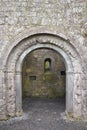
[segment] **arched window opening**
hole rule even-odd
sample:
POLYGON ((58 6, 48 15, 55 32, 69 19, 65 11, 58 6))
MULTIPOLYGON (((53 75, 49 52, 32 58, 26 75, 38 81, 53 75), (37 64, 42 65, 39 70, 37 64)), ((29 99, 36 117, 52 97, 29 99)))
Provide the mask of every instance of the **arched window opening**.
POLYGON ((49 58, 45 59, 44 64, 44 71, 46 72, 51 70, 51 60, 52 59, 49 58))

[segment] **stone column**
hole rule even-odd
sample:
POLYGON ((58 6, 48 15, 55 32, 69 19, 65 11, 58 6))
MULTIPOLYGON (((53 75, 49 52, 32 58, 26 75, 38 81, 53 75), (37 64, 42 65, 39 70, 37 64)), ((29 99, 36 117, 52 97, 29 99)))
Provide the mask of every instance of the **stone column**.
POLYGON ((23 113, 22 108, 22 77, 21 72, 16 72, 15 82, 16 90, 16 115, 18 116, 22 115, 22 111, 23 113))
POLYGON ((67 113, 73 113, 73 90, 74 86, 73 81, 73 72, 66 72, 66 107, 67 113))

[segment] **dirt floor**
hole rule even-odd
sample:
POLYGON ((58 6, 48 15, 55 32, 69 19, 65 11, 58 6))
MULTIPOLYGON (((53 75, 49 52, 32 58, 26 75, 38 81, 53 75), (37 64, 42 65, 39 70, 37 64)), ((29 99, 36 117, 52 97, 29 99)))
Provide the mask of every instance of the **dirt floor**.
POLYGON ((83 121, 77 122, 71 121, 63 119, 64 113, 63 113, 65 110, 65 103, 64 99, 47 99, 31 98, 25 98, 27 99, 23 100, 23 107, 24 113, 22 117, 18 117, 11 119, 7 120, 9 121, 4 121, 0 122, 0 130, 87 130, 86 124, 82 122, 83 121))

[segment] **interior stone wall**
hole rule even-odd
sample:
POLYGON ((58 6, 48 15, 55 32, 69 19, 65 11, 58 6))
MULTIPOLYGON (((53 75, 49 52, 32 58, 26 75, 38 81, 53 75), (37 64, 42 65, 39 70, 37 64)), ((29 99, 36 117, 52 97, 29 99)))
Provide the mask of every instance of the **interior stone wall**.
POLYGON ((23 97, 39 97, 52 98, 65 97, 66 88, 65 87, 66 85, 65 80, 66 80, 64 72, 66 71, 65 68, 64 62, 62 57, 56 52, 52 50, 48 49, 38 49, 28 54, 24 60, 23 66, 23 70, 22 74, 23 78, 23 85, 22 83, 23 91, 23 97), (50 70, 45 70, 45 61, 46 59, 50 59, 51 61, 51 66, 50 70))

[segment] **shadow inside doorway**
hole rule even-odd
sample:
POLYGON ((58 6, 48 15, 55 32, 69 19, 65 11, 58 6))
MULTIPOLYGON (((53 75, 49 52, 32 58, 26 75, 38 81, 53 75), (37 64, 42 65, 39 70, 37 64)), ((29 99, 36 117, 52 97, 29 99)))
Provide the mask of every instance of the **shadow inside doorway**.
POLYGON ((24 113, 28 113, 31 118, 34 118, 35 121, 35 119, 38 120, 36 119, 40 120, 44 120, 49 118, 49 120, 55 120, 53 119, 57 120, 59 120, 57 119, 61 117, 61 112, 62 114, 65 110, 65 98, 52 99, 42 98, 26 98, 24 99, 23 100, 23 109, 24 113))

